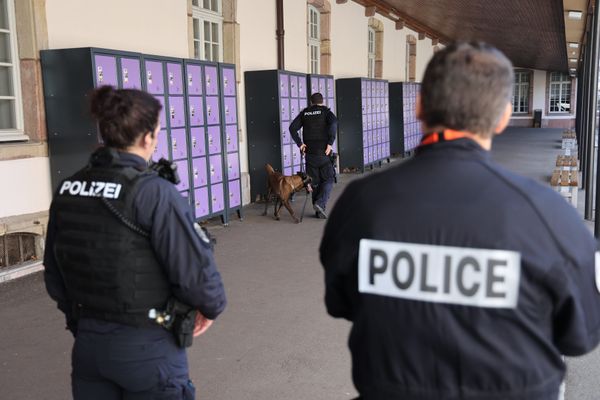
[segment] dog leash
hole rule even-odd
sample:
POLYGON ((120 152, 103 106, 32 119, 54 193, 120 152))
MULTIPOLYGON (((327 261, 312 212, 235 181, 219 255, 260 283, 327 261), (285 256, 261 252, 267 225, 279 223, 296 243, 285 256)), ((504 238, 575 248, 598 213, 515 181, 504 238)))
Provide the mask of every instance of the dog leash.
MULTIPOLYGON (((308 200, 309 194, 310 193, 307 187, 306 190, 305 200, 303 206, 300 218, 300 223, 301 221, 302 223, 305 212, 305 208, 308 200)), ((305 158, 304 152, 301 151, 301 172, 305 174, 306 174, 305 167, 305 162, 304 158, 305 158)))

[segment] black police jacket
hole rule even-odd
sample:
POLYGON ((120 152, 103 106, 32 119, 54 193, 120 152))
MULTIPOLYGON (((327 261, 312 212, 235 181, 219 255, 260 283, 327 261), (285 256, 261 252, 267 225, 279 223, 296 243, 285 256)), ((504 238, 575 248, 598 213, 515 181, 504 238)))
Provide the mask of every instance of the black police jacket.
POLYGON ((145 161, 136 155, 113 151, 111 157, 106 157, 106 152, 101 150, 93 155, 90 165, 64 181, 59 185, 51 207, 44 260, 46 289, 67 317, 68 325, 74 329, 73 309, 77 307, 83 316, 137 326, 153 324, 146 316, 150 308, 163 308, 169 296, 175 296, 181 301, 200 310, 206 317, 213 319, 223 310, 226 302, 220 276, 216 270, 210 246, 198 237, 193 226, 192 211, 172 184, 147 169, 145 161), (108 201, 124 217, 150 236, 145 237, 127 225, 108 209, 104 201, 108 201))
POLYGON ((526 400, 555 400, 566 369, 560 355, 579 355, 594 349, 600 338, 600 296, 595 277, 596 242, 574 209, 555 192, 529 179, 515 175, 491 161, 489 154, 469 138, 439 143, 421 148, 414 158, 396 167, 349 184, 330 214, 320 248, 320 258, 325 270, 327 309, 330 315, 353 321, 349 342, 353 363, 353 381, 364 399, 442 400, 447 399, 526 400))
POLYGON ((337 129, 337 119, 330 109, 322 105, 313 105, 300 112, 290 125, 290 132, 295 143, 299 146, 303 143, 307 146, 306 150, 308 154, 319 155, 323 155, 328 144, 333 146, 337 129), (302 140, 298 132, 301 127, 303 129, 302 140))

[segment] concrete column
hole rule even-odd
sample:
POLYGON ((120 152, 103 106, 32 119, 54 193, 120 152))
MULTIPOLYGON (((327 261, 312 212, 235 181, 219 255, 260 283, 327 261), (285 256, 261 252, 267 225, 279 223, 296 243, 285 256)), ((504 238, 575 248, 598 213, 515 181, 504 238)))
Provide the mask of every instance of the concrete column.
MULTIPOLYGON (((588 166, 586 198, 586 205, 585 210, 586 218, 591 220, 593 217, 593 209, 595 205, 594 197, 595 175, 595 146, 597 105, 598 69, 598 57, 599 37, 598 32, 599 28, 598 13, 599 8, 597 3, 594 8, 593 25, 591 33, 591 48, 590 77, 589 104, 588 147, 588 166)), ((598 225, 595 226, 597 231, 598 225)))

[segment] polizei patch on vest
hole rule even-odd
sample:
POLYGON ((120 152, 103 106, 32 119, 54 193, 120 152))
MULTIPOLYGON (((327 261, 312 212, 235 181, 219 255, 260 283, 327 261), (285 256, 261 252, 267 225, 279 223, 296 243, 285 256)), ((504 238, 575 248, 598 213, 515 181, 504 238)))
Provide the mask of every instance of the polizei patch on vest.
POLYGON ((84 181, 70 181, 68 180, 63 182, 58 195, 68 194, 73 196, 94 197, 102 197, 112 199, 118 199, 121 191, 122 185, 117 183, 112 182, 90 181, 92 182, 84 181))
POLYGON ((306 116, 318 115, 322 114, 322 111, 320 110, 317 110, 313 111, 307 111, 303 114, 306 116))
POLYGON ((359 248, 359 292, 420 301, 456 304, 471 306, 493 308, 515 308, 517 304, 521 269, 521 258, 519 253, 513 251, 480 249, 418 244, 362 239, 359 248))

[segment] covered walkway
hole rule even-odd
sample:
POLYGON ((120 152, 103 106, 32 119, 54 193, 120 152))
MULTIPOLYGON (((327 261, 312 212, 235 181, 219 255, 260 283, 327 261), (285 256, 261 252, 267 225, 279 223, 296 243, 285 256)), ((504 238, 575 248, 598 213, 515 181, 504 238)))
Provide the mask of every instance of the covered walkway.
MULTIPOLYGON (((199 338, 189 353, 191 374, 199 389, 199 398, 209 400, 280 400, 349 399, 356 394, 350 379, 350 359, 346 344, 350 324, 327 316, 323 302, 323 276, 316 252, 325 222, 308 215, 303 224, 295 225, 285 210, 279 222, 261 215, 262 205, 253 204, 245 209, 245 221, 234 221, 227 229, 217 225, 209 227, 218 240, 216 253, 229 298, 229 307, 207 334, 199 338)), ((0 293, 0 320, 9 322, 0 324, 0 393, 10 394, 10 400, 40 399, 59 400, 70 398, 69 355, 72 340, 63 327, 62 317, 44 291, 42 275, 37 274, 4 284, 0 293)), ((496 139, 492 156, 508 168, 541 181, 548 182, 556 157, 560 152, 561 129, 520 129, 512 128, 496 139)), ((598 399, 596 371, 600 368, 600 355, 598 351, 584 358, 570 361, 566 398, 570 400, 598 399)), ((343 175, 334 192, 333 202, 349 181, 361 177, 357 175, 343 175)), ((299 210, 304 198, 299 196, 294 207, 299 210)), ((392 167, 402 161, 396 161, 384 168, 392 167)))

